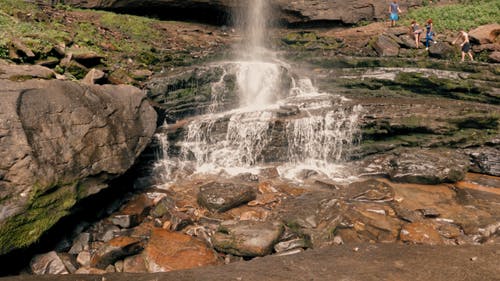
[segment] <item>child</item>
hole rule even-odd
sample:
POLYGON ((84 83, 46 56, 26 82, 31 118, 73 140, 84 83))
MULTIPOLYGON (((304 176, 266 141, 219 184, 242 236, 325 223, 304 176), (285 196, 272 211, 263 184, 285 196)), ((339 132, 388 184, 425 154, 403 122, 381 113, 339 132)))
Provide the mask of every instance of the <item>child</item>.
POLYGON ((414 35, 416 48, 419 48, 420 36, 423 31, 416 22, 414 19, 411 23, 411 25, 410 29, 414 35))
POLYGON ((454 44, 459 40, 463 40, 464 41, 460 44, 461 48, 461 62, 464 62, 466 52, 472 61, 474 61, 473 58, 472 52, 471 51, 471 47, 468 34, 462 29, 463 30, 460 30, 458 37, 451 43, 454 44))
POLYGON ((391 27, 394 27, 396 23, 396 21, 399 19, 399 15, 397 14, 401 13, 401 11, 397 2, 397 0, 394 0, 393 3, 391 3, 389 7, 389 11, 391 23, 391 27))
POLYGON ((429 18, 426 22, 425 29, 426 27, 426 35, 425 39, 426 39, 425 45, 427 51, 430 46, 430 42, 436 43, 435 42, 433 39, 434 34, 433 29, 433 24, 432 19, 429 18))

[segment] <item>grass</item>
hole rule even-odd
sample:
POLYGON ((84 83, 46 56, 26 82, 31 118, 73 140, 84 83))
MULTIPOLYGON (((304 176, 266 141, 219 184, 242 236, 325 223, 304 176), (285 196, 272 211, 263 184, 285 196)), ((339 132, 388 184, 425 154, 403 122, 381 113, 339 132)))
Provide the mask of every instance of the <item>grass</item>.
POLYGON ((433 27, 435 31, 442 32, 446 30, 457 31, 461 29, 469 30, 481 25, 498 22, 500 18, 500 1, 496 0, 478 0, 472 1, 461 1, 464 3, 442 6, 430 5, 418 9, 410 10, 407 14, 403 14, 404 19, 403 24, 409 27, 411 20, 415 20, 423 25, 427 19, 432 18, 433 20, 433 27))
POLYGON ((53 46, 59 43, 76 46, 83 51, 92 51, 102 55, 106 54, 110 65, 125 58, 131 58, 141 64, 148 65, 158 60, 159 55, 156 51, 165 39, 157 25, 160 21, 153 19, 129 15, 121 15, 109 12, 77 9, 65 6, 58 8, 66 13, 76 13, 89 19, 85 21, 74 20, 70 21, 64 20, 62 16, 58 15, 47 17, 38 6, 19 0, 1 0, 0 5, 0 58, 8 59, 10 41, 15 38, 30 48, 36 54, 47 54, 53 46))

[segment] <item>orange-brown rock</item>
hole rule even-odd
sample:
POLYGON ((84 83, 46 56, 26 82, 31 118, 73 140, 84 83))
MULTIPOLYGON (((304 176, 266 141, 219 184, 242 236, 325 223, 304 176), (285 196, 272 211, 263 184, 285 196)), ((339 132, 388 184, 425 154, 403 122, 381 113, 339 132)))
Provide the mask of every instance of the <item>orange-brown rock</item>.
POLYGON ((400 238, 402 241, 416 244, 420 244, 439 245, 444 243, 441 237, 433 224, 426 222, 420 221, 422 222, 416 222, 404 225, 400 233, 400 238))
POLYGON ((153 229, 151 238, 144 252, 144 256, 149 272, 164 272, 210 265, 214 265, 218 263, 218 259, 215 252, 209 248, 202 242, 190 236, 181 233, 173 232, 158 228, 153 229))

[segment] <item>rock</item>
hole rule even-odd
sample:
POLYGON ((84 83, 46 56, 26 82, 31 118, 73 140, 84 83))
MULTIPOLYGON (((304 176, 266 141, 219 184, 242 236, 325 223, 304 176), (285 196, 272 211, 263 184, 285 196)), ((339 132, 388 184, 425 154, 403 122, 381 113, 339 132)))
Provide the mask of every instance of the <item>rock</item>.
POLYGON ((82 267, 88 267, 90 264, 91 256, 89 251, 81 251, 77 256, 76 260, 78 264, 82 267))
POLYGON ((89 84, 99 84, 103 81, 105 77, 105 73, 103 71, 93 68, 85 75, 85 76, 82 81, 82 83, 89 84))
POLYGON ((72 274, 75 273, 78 268, 79 267, 76 259, 75 256, 67 253, 58 253, 58 255, 61 260, 68 271, 68 272, 72 274))
POLYGON ((277 243, 274 247, 275 252, 279 253, 284 252, 291 250, 293 250, 299 248, 308 248, 307 242, 304 239, 300 238, 299 239, 295 239, 286 241, 284 241, 277 243))
POLYGON ((429 223, 423 222, 413 222, 415 223, 405 224, 402 228, 400 234, 400 241, 417 244, 440 245, 444 243, 439 233, 434 225, 429 223))
POLYGON ((20 40, 16 39, 15 39, 11 41, 12 45, 15 49, 15 51, 18 55, 23 56, 29 58, 34 58, 35 56, 35 55, 32 50, 23 44, 20 40))
POLYGON ((434 44, 432 44, 429 48, 429 56, 432 57, 442 59, 448 59, 452 58, 456 56, 456 51, 452 46, 445 42, 438 42, 434 44))
POLYGON ((114 225, 105 225, 103 230, 95 234, 95 240, 105 242, 107 242, 114 238, 115 238, 120 231, 120 228, 114 225))
POLYGON ((30 262, 30 268, 33 273, 37 275, 50 274, 67 274, 69 273, 60 257, 59 257, 55 251, 52 251, 44 254, 36 255, 30 262))
POLYGON ((481 44, 497 43, 499 35, 500 35, 500 24, 498 23, 492 23, 494 24, 483 25, 476 28, 470 31, 469 30, 469 35, 474 42, 474 40, 481 44))
POLYGON ((54 71, 46 67, 41 66, 27 65, 19 65, 9 64, 2 60, 0 60, 0 79, 5 79, 13 81, 17 81, 30 79, 34 78, 49 79, 56 77, 54 71))
POLYGON ((200 190, 197 197, 200 205, 212 211, 223 212, 247 202, 256 199, 256 192, 253 187, 244 185, 237 185, 229 183, 223 183, 213 182, 200 187, 200 190))
POLYGON ((140 70, 135 70, 131 73, 131 77, 135 79, 135 80, 142 81, 146 80, 148 78, 153 75, 153 72, 147 69, 138 69, 140 70))
POLYGON ((132 200, 125 204, 123 208, 116 214, 111 217, 113 224, 117 225, 123 228, 130 228, 139 225, 145 216, 146 216, 153 204, 153 201, 144 194, 134 197, 132 200))
POLYGON ((85 52, 79 51, 81 52, 74 52, 72 58, 74 60, 86 67, 89 68, 93 67, 97 65, 101 64, 101 60, 105 58, 104 57, 95 53, 96 52, 85 52))
POLYGON ((140 254, 141 255, 136 255, 125 258, 123 262, 123 267, 121 272, 138 273, 144 273, 148 272, 145 261, 144 257, 140 254))
POLYGON ((28 245, 37 240, 41 234, 69 212, 78 201, 107 187, 108 182, 128 170, 148 143, 156 128, 156 114, 139 89, 130 86, 92 85, 83 85, 69 81, 45 80, 27 80, 23 82, 15 82, 8 80, 12 74, 20 69, 29 74, 31 69, 47 69, 40 66, 29 68, 21 68, 0 63, 0 135, 1 156, 3 160, 0 166, 0 254, 28 245))
POLYGON ((69 251, 70 254, 77 254, 85 250, 89 250, 90 234, 85 232, 84 233, 80 233, 73 241, 73 243, 71 248, 69 251))
POLYGON ((494 51, 496 52, 492 52, 488 57, 488 60, 491 62, 496 63, 500 63, 500 51, 494 51))
MULTIPOLYGON (((313 0, 308 2, 298 1, 274 0, 269 3, 277 9, 275 13, 277 21, 295 25, 303 23, 332 22, 340 22, 348 24, 355 24, 362 20, 387 19, 387 3, 361 0, 352 3, 339 0, 313 0)), ((231 11, 238 8, 245 8, 244 1, 217 0, 208 2, 197 0, 175 0, 149 1, 130 0, 125 2, 117 0, 102 1, 94 0, 65 0, 64 3, 78 7, 96 9, 137 11, 154 3, 159 10, 172 11, 179 13, 188 13, 192 7, 196 7, 203 4, 212 19, 221 15, 227 15, 231 11)), ((423 0, 413 0, 409 1, 405 1, 400 3, 402 10, 408 10, 408 8, 423 4, 423 0)))
POLYGON ((151 215, 156 218, 160 218, 168 215, 170 211, 175 209, 176 205, 175 200, 171 197, 166 196, 162 198, 151 211, 151 215))
POLYGON ((60 61, 58 58, 52 57, 48 57, 48 58, 41 60, 37 60, 36 63, 38 65, 46 67, 53 68, 57 65, 58 65, 60 61))
POLYGON ((414 49, 416 48, 415 41, 413 37, 407 34, 404 34, 398 37, 400 38, 402 44, 401 46, 408 49, 414 49))
POLYGON ((493 147, 484 147, 476 149, 470 149, 466 150, 471 160, 471 166, 470 170, 473 172, 492 175, 495 176, 500 176, 500 149, 493 147))
POLYGON ((397 56, 399 52, 399 44, 388 36, 384 35, 379 35, 375 40, 372 45, 372 46, 378 54, 380 56, 397 56))
POLYGON ((464 178, 469 166, 467 158, 459 152, 443 149, 421 149, 417 151, 410 149, 396 150, 388 159, 388 167, 386 167, 392 180, 401 182, 429 184, 437 184, 447 182, 455 182, 464 178))
POLYGON ((105 270, 96 268, 82 267, 75 272, 75 274, 86 274, 99 275, 108 273, 105 270))
POLYGON ((264 256, 270 254, 275 244, 278 240, 283 231, 283 226, 267 222, 243 221, 238 222, 230 222, 222 223, 213 237, 213 245, 217 250, 235 255, 251 257, 258 256, 264 256))
POLYGON ((124 258, 128 256, 134 255, 142 251, 143 247, 140 240, 134 238, 126 237, 118 237, 111 240, 96 251, 92 256, 90 262, 90 267, 95 267, 101 269, 105 269, 108 265, 112 264, 118 260, 124 258))
POLYGON ((209 248, 202 242, 188 235, 175 232, 171 232, 163 229, 155 228, 143 254, 149 272, 163 272, 197 267, 218 264, 218 260, 214 251, 209 248))

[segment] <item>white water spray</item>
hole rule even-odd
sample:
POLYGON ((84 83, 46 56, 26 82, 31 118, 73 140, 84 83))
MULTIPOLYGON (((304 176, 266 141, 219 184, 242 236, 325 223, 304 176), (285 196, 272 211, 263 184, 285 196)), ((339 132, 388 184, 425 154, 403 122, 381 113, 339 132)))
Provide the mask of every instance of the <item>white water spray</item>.
POLYGON ((245 33, 245 38, 236 61, 222 63, 217 66, 225 69, 221 79, 212 85, 212 103, 209 107, 209 114, 194 119, 186 127, 185 139, 176 145, 180 147, 180 154, 176 157, 174 165, 172 158, 162 167, 173 180, 174 171, 190 171, 196 173, 218 174, 224 172, 231 175, 242 172, 256 172, 261 167, 278 160, 278 169, 283 177, 294 178, 303 169, 314 170, 330 177, 338 177, 339 167, 336 163, 344 158, 358 135, 358 119, 361 113, 361 106, 351 106, 345 98, 327 93, 320 93, 307 78, 295 80, 289 76, 287 66, 274 59, 271 52, 265 48, 268 27, 269 3, 265 0, 250 0, 245 10, 247 14, 239 20, 245 33), (231 72, 236 78, 236 89, 238 93, 240 108, 231 111, 219 113, 225 88, 225 78, 231 72), (283 115, 283 110, 289 110, 293 113, 283 115))

